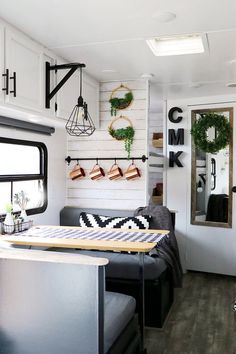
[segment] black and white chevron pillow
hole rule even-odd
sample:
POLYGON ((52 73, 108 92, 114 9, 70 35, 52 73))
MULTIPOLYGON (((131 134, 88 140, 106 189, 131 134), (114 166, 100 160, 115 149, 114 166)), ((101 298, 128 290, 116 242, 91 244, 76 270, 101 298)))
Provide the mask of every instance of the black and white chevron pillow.
POLYGON ((145 215, 146 216, 126 217, 112 217, 102 216, 94 214, 90 214, 85 212, 81 212, 79 219, 79 222, 81 227, 95 227, 110 228, 133 229, 148 229, 151 218, 151 216, 145 215))

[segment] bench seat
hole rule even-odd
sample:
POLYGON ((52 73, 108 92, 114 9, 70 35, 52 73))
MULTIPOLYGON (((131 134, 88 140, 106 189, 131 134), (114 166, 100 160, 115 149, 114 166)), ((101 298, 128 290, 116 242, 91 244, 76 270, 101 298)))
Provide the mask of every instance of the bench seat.
POLYGON ((107 353, 112 346, 117 340, 130 321, 131 321, 135 314, 136 302, 134 298, 126 295, 113 292, 105 292, 105 296, 104 303, 105 307, 104 330, 104 343, 105 353, 107 353))
MULTIPOLYGON (((162 327, 165 319, 173 302, 174 294, 172 272, 170 268, 162 258, 145 255, 144 271, 145 285, 145 325, 155 327, 162 327)), ((108 258, 109 263, 106 267, 106 290, 122 293, 135 297, 138 311, 140 307, 139 300, 140 289, 139 288, 140 283, 139 266, 139 256, 134 254, 129 254, 114 252, 90 251, 74 250, 62 249, 66 252, 77 252, 81 254, 86 254, 92 256, 108 258)), ((113 217, 117 216, 122 217, 134 216, 134 211, 130 210, 118 210, 90 208, 70 207, 66 206, 60 211, 60 225, 65 226, 80 226, 79 219, 80 213, 83 212, 113 217)), ((150 223, 150 229, 155 229, 159 228, 166 229, 166 227, 162 227, 162 223, 158 226, 160 220, 153 217, 150 223)))
MULTIPOLYGON (((71 249, 53 248, 52 251, 71 253, 76 253, 95 257, 108 258, 109 262, 106 267, 106 277, 108 278, 123 279, 138 280, 140 279, 139 270, 139 256, 136 254, 132 254, 113 252, 94 251, 78 250, 71 249)), ((145 280, 151 280, 158 279, 159 277, 167 268, 166 264, 164 260, 156 257, 151 257, 148 255, 144 255, 144 274, 145 280)))

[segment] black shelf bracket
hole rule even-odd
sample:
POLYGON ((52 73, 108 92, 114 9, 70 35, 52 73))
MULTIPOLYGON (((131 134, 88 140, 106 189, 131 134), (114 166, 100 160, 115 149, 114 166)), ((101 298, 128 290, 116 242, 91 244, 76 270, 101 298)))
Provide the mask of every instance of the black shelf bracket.
POLYGON ((60 89, 68 80, 74 73, 78 68, 82 68, 86 67, 86 65, 81 63, 73 63, 58 65, 52 65, 48 62, 45 63, 46 68, 45 89, 45 106, 46 108, 50 108, 50 101, 54 96, 60 89), (64 70, 66 69, 70 69, 67 74, 63 77, 53 90, 50 93, 50 84, 51 86, 50 79, 50 75, 51 71, 64 70))
POLYGON ((117 157, 99 158, 72 158, 69 156, 66 157, 65 160, 68 164, 68 166, 71 162, 72 161, 95 161, 102 160, 106 161, 119 160, 132 160, 130 161, 138 160, 142 160, 142 162, 146 162, 144 161, 149 160, 147 159, 149 158, 144 155, 140 156, 142 157, 130 157, 130 159, 123 157, 117 157))

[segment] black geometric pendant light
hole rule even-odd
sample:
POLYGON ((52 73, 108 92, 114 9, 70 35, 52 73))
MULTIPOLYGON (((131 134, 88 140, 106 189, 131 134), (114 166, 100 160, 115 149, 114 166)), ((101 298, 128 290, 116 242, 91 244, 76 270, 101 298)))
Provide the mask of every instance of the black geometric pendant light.
POLYGON ((67 122, 65 127, 69 135, 74 136, 88 136, 92 135, 95 130, 95 127, 93 122, 88 111, 87 103, 83 100, 82 93, 82 67, 80 67, 80 95, 78 99, 77 103, 73 109, 71 114, 67 122))
POLYGON ((46 108, 50 108, 50 101, 59 90, 65 83, 74 73, 79 67, 80 71, 80 95, 78 99, 77 103, 73 109, 71 114, 67 122, 65 127, 68 133, 73 136, 88 136, 92 135, 95 130, 95 127, 93 122, 88 111, 87 103, 83 100, 82 93, 82 70, 85 66, 85 64, 76 63, 57 65, 52 65, 48 62, 46 62, 46 83, 45 104, 46 108), (57 71, 58 70, 63 70, 66 69, 70 69, 67 73, 56 86, 50 93, 50 74, 51 70, 57 71))

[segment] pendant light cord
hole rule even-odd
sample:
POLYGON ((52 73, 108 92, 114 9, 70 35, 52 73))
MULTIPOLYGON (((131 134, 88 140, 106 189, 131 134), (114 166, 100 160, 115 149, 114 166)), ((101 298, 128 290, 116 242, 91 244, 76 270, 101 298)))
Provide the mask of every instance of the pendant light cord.
POLYGON ((80 96, 82 96, 82 67, 80 67, 80 96))

